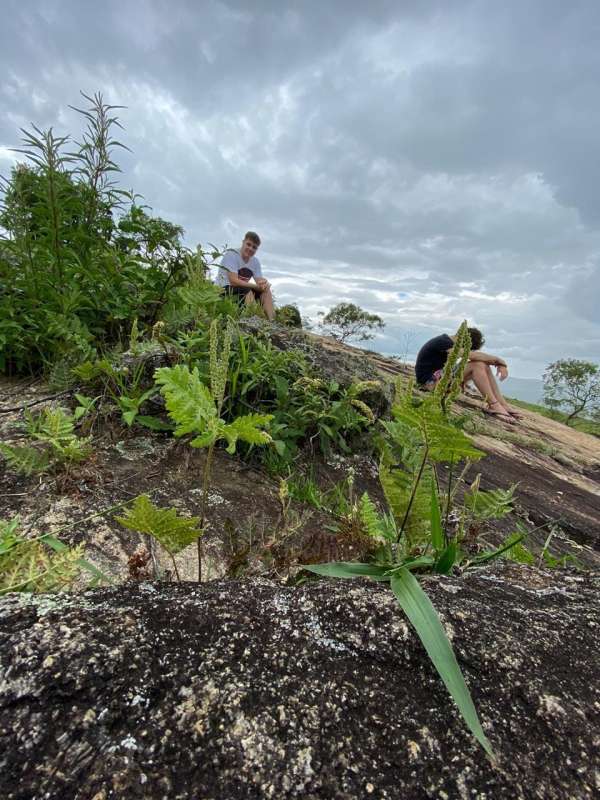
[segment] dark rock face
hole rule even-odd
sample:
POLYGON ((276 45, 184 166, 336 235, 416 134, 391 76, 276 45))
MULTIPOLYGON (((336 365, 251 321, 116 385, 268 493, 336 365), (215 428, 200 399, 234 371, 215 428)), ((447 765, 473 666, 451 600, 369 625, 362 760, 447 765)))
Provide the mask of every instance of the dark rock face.
POLYGON ((600 791, 600 672, 598 660, 599 606, 595 579, 506 565, 458 579, 426 579, 426 587, 441 613, 498 760, 493 765, 467 732, 419 643, 387 588, 363 582, 321 582, 294 589, 259 580, 198 585, 135 584, 73 596, 6 596, 0 604, 0 795, 7 800, 39 798, 204 798, 492 798, 598 798, 600 791))

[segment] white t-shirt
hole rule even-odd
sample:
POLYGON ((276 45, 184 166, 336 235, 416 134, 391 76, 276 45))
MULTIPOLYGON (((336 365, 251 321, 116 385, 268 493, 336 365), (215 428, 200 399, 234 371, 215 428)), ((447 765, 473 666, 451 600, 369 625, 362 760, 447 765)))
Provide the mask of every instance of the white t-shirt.
MULTIPOLYGON (((250 271, 254 279, 262 276, 262 272, 260 263, 256 256, 251 256, 247 263, 245 262, 237 251, 233 250, 227 250, 221 260, 222 267, 227 267, 227 269, 217 268, 217 274, 216 283, 220 286, 225 286, 229 285, 228 269, 238 274, 242 268, 250 271)), ((247 273, 242 273, 245 277, 249 277, 247 273)))

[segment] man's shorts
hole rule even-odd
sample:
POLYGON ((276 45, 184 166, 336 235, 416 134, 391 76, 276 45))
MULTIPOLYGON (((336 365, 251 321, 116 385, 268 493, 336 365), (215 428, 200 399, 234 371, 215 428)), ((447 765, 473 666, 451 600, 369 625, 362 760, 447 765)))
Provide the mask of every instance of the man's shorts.
POLYGON ((443 371, 442 369, 438 369, 425 381, 419 384, 419 388, 427 390, 433 390, 442 377, 443 371))
MULTIPOLYGON (((434 389, 438 382, 440 381, 443 374, 443 369, 438 369, 425 381, 419 384, 418 387, 429 391, 434 389)), ((452 376, 455 376, 459 369, 459 364, 455 364, 452 370, 452 376)))
POLYGON ((252 287, 241 287, 228 285, 224 287, 226 295, 227 294, 233 297, 232 298, 237 300, 239 304, 243 304, 245 302, 245 298, 248 293, 254 294, 252 287))

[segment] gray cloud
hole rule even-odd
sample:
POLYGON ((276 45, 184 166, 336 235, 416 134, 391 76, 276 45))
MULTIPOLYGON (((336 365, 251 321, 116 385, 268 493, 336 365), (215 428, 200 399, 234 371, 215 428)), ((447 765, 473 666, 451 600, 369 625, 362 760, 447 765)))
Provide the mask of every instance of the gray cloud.
POLYGON ((263 236, 262 261, 282 301, 297 300, 306 313, 314 314, 343 298, 384 315, 388 327, 376 345, 388 352, 401 351, 408 331, 414 332, 414 350, 429 335, 454 328, 464 316, 485 329, 490 347, 508 355, 518 375, 537 376, 551 359, 570 356, 599 359, 600 345, 599 295, 600 213, 599 178, 600 55, 595 38, 600 12, 594 1, 481 4, 470 2, 308 2, 287 9, 273 2, 154 2, 86 4, 58 0, 25 4, 5 3, 0 34, 0 171, 7 172, 19 127, 34 123, 76 133, 80 124, 67 104, 79 104, 78 91, 103 91, 108 101, 128 106, 121 114, 132 154, 122 154, 123 182, 141 192, 158 213, 184 225, 189 241, 236 244, 244 230, 255 227, 263 236))

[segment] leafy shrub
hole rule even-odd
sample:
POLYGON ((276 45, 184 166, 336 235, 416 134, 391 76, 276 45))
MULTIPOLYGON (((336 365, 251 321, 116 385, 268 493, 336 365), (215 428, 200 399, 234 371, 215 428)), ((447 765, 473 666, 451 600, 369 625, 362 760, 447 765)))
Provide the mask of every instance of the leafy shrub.
POLYGON ((135 201, 134 196, 117 188, 113 179, 120 169, 113 160, 113 152, 122 145, 114 139, 114 127, 119 125, 113 107, 104 103, 101 95, 85 96, 91 107, 80 111, 86 124, 82 140, 68 153, 69 137, 56 137, 51 130, 24 132, 23 148, 19 151, 29 162, 14 167, 10 180, 3 182, 0 226, 7 232, 0 240, 0 370, 14 372, 45 370, 60 359, 74 364, 91 357, 95 350, 121 340, 134 317, 153 325, 171 289, 185 280, 184 259, 187 253, 181 242, 182 229, 148 214, 135 201), (125 201, 130 203, 130 209, 116 222, 125 201))

